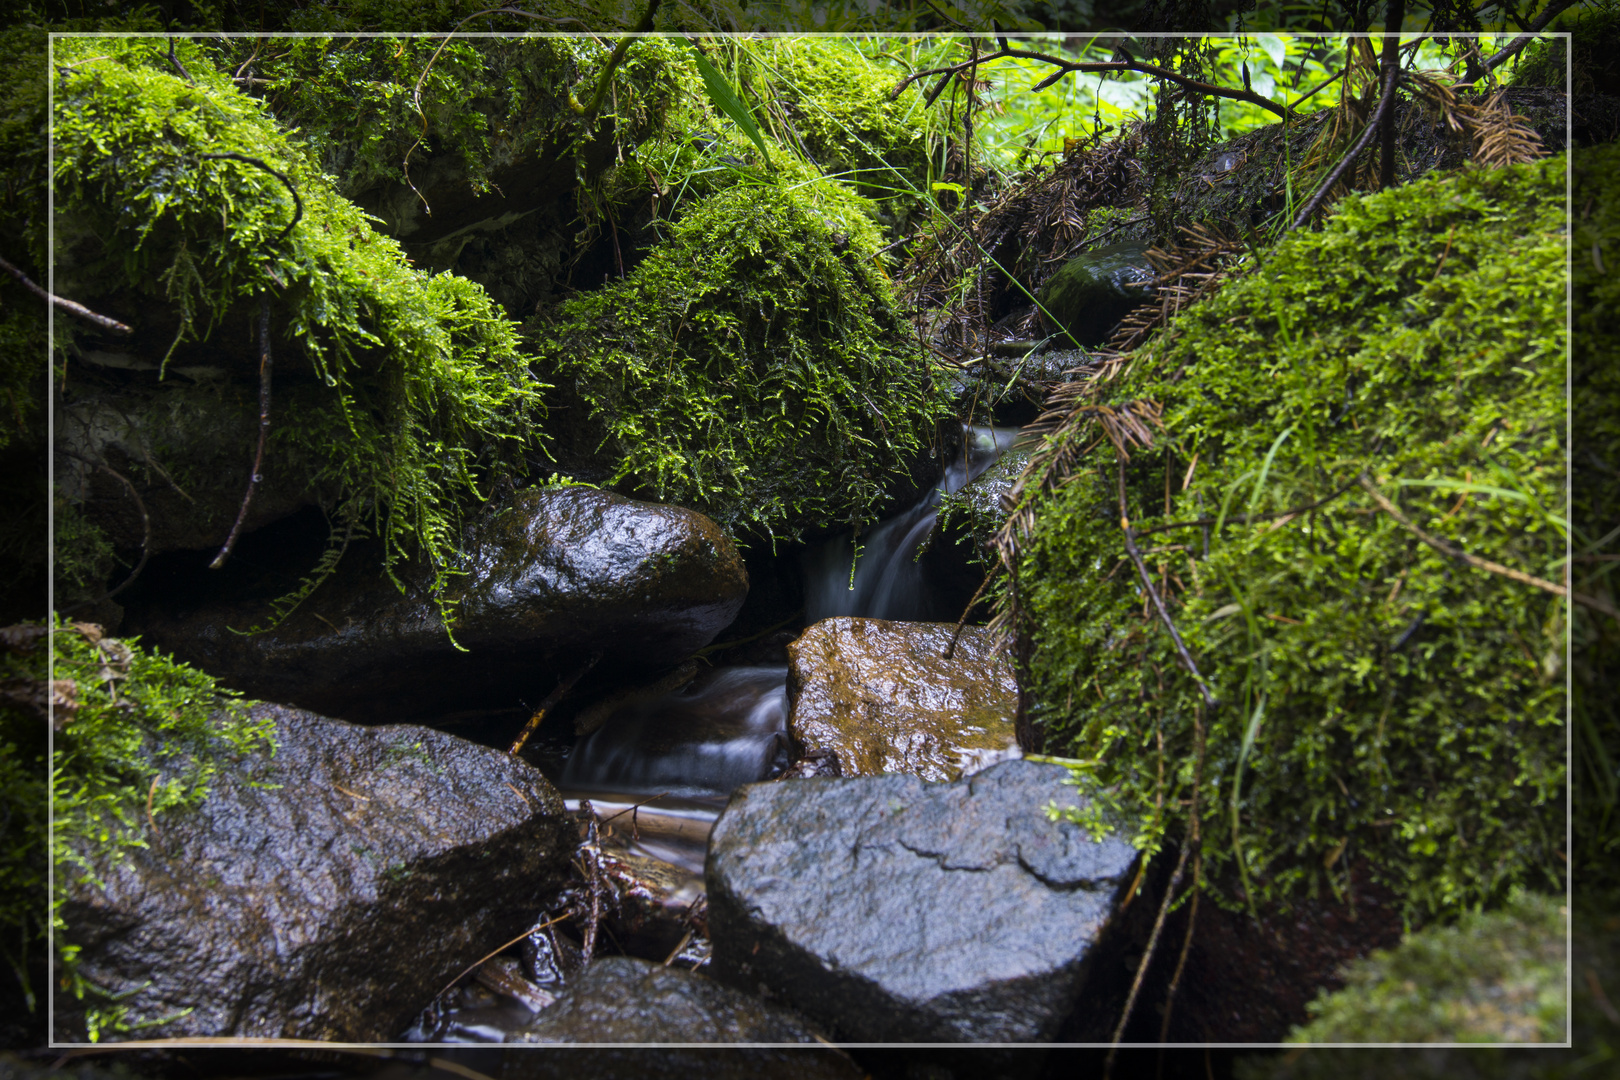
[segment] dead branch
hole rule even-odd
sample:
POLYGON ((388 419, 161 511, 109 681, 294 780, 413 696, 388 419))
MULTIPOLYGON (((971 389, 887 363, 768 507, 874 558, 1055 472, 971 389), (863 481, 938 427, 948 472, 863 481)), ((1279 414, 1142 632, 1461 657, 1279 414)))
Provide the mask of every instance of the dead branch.
POLYGON ((98 314, 75 302, 52 294, 33 282, 27 275, 4 259, 0 257, 0 268, 12 276, 31 292, 42 299, 68 313, 92 323, 106 330, 123 334, 129 334, 133 331, 129 326, 108 317, 98 314))
POLYGON ((1127 551, 1135 565, 1141 580, 1174 643, 1183 665, 1193 677, 1207 706, 1213 709, 1217 701, 1209 689, 1184 643, 1146 567, 1129 522, 1124 471, 1125 458, 1117 458, 1117 482, 1121 525, 1127 551))
POLYGON ((1575 0, 1552 0, 1547 6, 1529 25, 1524 27, 1525 33, 1516 38, 1504 48, 1483 62, 1482 70, 1466 81, 1471 83, 1511 59, 1524 49, 1555 17, 1574 4, 1575 0))
POLYGON ((1604 599, 1574 592, 1564 586, 1467 553, 1429 535, 1408 519, 1372 482, 1365 472, 1358 477, 1358 482, 1385 513, 1389 514, 1398 524, 1436 551, 1474 567, 1533 587, 1560 597, 1564 597, 1620 621, 1620 612, 1604 599))
POLYGON ((1307 201, 1289 229, 1297 229, 1307 223, 1363 150, 1380 130, 1386 116, 1391 115, 1397 87, 1401 81, 1401 72, 1397 65, 1383 75, 1384 86, 1382 95, 1372 116, 1353 145, 1307 201))
POLYGON ((958 64, 916 72, 905 77, 890 91, 889 100, 895 100, 911 83, 935 75, 944 76, 925 98, 925 106, 932 105, 952 77, 963 71, 992 60, 1006 57, 1030 59, 1057 67, 1059 70, 1032 89, 1042 89, 1070 73, 1092 73, 1134 71, 1169 81, 1194 92, 1248 102, 1283 118, 1291 116, 1291 110, 1247 89, 1237 90, 1195 80, 1164 67, 1135 60, 1096 62, 1071 61, 1041 53, 1004 45, 998 51, 958 64))
POLYGON ((256 453, 248 485, 243 497, 238 515, 222 548, 208 568, 219 570, 230 556, 247 516, 253 496, 262 479, 263 462, 270 424, 272 354, 270 340, 270 302, 268 293, 263 293, 261 299, 258 330, 260 347, 259 433, 256 453))
POLYGON ((602 652, 598 651, 591 655, 583 665, 571 674, 562 678, 535 711, 509 748, 508 753, 516 756, 540 725, 548 711, 555 706, 577 681, 595 666, 602 656, 602 652))
POLYGON ((141 516, 143 532, 141 544, 141 552, 138 562, 123 582, 94 600, 83 601, 61 610, 65 613, 98 604, 114 597, 130 586, 138 577, 146 564, 149 555, 151 530, 148 512, 133 483, 125 476, 101 460, 92 460, 58 447, 58 452, 91 466, 102 470, 121 483, 134 502, 141 516))
MULTIPOLYGON (((1405 0, 1389 0, 1386 12, 1385 25, 1388 31, 1384 39, 1381 66, 1382 83, 1386 86, 1393 86, 1398 75, 1400 60, 1399 31, 1405 15, 1405 0)), ((1383 112, 1380 127, 1380 187, 1386 189, 1395 185, 1395 136, 1394 109, 1388 109, 1383 112)))

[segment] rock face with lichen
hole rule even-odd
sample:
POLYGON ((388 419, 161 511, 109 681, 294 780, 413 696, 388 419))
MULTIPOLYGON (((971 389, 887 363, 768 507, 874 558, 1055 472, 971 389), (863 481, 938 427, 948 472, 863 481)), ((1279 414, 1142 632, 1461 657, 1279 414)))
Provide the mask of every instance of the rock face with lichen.
POLYGON ((1018 692, 1009 658, 993 647, 993 634, 981 627, 965 627, 949 661, 942 657, 955 629, 951 624, 911 623, 842 617, 820 621, 789 646, 790 734, 801 756, 835 757, 843 777, 906 773, 929 780, 949 780, 1018 752, 1013 727, 1018 692))
MULTIPOLYGON (((252 715, 273 717, 276 752, 256 754, 217 775, 206 801, 197 809, 166 814, 128 858, 95 868, 102 884, 70 876, 64 910, 68 942, 79 947, 79 973, 116 1000, 123 1023, 151 1037, 258 1036, 365 1042, 395 1038, 427 1000, 496 942, 508 939, 532 920, 537 901, 564 882, 575 837, 560 796, 537 770, 519 760, 435 730, 408 726, 360 727, 282 706, 258 705, 252 715)), ((57 1038, 76 1042, 87 1036, 83 1004, 64 994, 57 1000, 57 1038)))
POLYGON ((278 627, 256 635, 237 633, 266 617, 265 606, 244 603, 157 614, 138 628, 146 639, 248 694, 363 720, 426 716, 493 700, 505 704, 527 685, 548 691, 558 674, 575 670, 597 652, 606 669, 622 664, 646 668, 674 663, 707 644, 736 614, 748 592, 747 574, 736 548, 712 521, 688 509, 643 503, 589 487, 527 488, 470 528, 465 561, 449 591, 454 617, 452 641, 429 591, 430 573, 424 569, 405 579, 403 593, 381 573, 340 575, 325 585, 278 627))

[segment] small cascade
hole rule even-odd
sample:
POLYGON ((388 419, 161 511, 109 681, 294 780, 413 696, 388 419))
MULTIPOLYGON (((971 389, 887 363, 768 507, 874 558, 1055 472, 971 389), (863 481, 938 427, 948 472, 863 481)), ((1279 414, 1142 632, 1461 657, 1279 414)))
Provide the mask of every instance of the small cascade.
POLYGON ((806 554, 804 561, 806 619, 809 624, 835 615, 924 622, 955 617, 956 613, 940 611, 917 558, 917 550, 934 526, 942 495, 957 492, 992 465, 1018 439, 1018 428, 964 427, 962 453, 952 457, 939 484, 909 509, 883 522, 861 537, 861 550, 857 561, 850 536, 837 538, 806 554))
POLYGON ((599 729, 582 739, 569 756, 556 783, 565 791, 604 791, 682 796, 725 795, 740 785, 765 779, 787 766, 787 722, 786 665, 716 668, 703 672, 677 691, 631 703, 613 713, 599 729))

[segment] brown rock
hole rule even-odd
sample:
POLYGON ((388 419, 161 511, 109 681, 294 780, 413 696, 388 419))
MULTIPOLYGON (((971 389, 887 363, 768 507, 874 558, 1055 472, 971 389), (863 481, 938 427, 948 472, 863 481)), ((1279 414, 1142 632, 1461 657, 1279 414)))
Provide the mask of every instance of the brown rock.
POLYGON ((985 628, 965 627, 949 661, 942 657, 955 628, 950 624, 898 622, 842 617, 817 622, 789 646, 790 733, 801 756, 832 753, 844 777, 907 773, 929 780, 953 780, 1017 753, 1013 724, 1018 691, 1008 656, 993 649, 992 635, 985 628))

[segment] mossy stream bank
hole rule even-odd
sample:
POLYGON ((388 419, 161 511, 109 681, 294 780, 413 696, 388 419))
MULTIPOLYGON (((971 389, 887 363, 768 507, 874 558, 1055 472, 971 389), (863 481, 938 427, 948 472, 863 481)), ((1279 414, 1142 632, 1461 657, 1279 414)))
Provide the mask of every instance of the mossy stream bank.
MULTIPOLYGON (((654 1038, 664 1014, 611 1018, 601 1001, 637 993, 702 1013, 695 1038, 1103 1038, 1123 1005, 1162 900, 1196 882, 1202 902, 1171 1038, 1281 1038, 1342 960, 1397 941, 1402 929, 1561 886, 1565 604, 1547 591, 1564 544, 1563 158, 1417 175, 1449 158, 1405 162, 1401 187, 1343 201, 1323 225, 1230 257, 1224 285, 1109 368, 1092 355, 947 367, 937 358, 976 317, 1014 335, 1041 280, 988 272, 923 319, 891 247, 927 202, 874 201, 882 165, 925 192, 900 111, 848 50, 831 43, 772 52, 801 95, 755 140, 725 121, 681 41, 650 41, 611 76, 626 103, 602 120, 569 109, 566 92, 606 73, 606 54, 583 41, 455 43, 436 63, 419 122, 400 77, 431 57, 375 42, 298 43, 254 61, 249 43, 63 40, 57 56, 58 288, 132 327, 128 335, 64 334, 58 397, 60 607, 106 641, 136 635, 253 695, 342 717, 422 752, 419 790, 384 794, 343 769, 258 800, 270 838, 279 814, 317 796, 339 831, 385 811, 408 825, 441 803, 494 799, 534 828, 569 834, 526 863, 491 840, 297 870, 287 885, 365 898, 362 938, 446 868, 495 890, 508 863, 547 933, 524 935, 454 999, 463 1033, 654 1038), (783 669, 786 719, 756 770, 790 778, 732 802, 720 883, 730 904, 711 924, 685 879, 640 860, 638 814, 593 826, 550 805, 551 784, 518 760, 503 787, 463 791, 446 761, 506 747, 544 702, 534 761, 603 717, 713 689, 695 675, 712 662, 783 669), (960 422, 1031 420, 1042 395, 1062 389, 1097 417, 1135 417, 1135 428, 1060 424, 981 490, 956 493, 922 560, 938 637, 974 595, 1011 510, 1020 531, 970 623, 998 611, 1013 648, 972 626, 955 666, 904 680, 984 738, 927 735, 878 707, 911 700, 876 673, 789 674, 790 643, 844 631, 809 616, 811 549, 853 553, 972 449, 960 422), (795 915, 815 898, 897 886, 840 877, 868 839, 896 859, 1017 879, 969 906, 1008 928, 981 954, 923 902, 828 940, 795 915), (823 677, 865 729, 845 743, 801 738, 792 716, 823 677), (715 979, 623 967, 603 986, 576 970, 581 950, 702 968, 712 941, 715 979), (1003 763, 963 780, 966 752, 989 765, 1016 724, 1025 744, 1074 764, 1003 763), (243 503, 264 385, 273 390, 261 481, 243 503), (974 708, 993 697, 993 723, 944 693, 970 669, 974 708), (810 975, 864 964, 874 973, 859 991, 810 975), (355 107, 377 110, 374 140, 332 120, 355 107), (818 128, 818 100, 836 91, 846 115, 818 128), (1144 539, 1140 572, 1121 541, 1121 517, 1144 539), (1011 996, 982 1008, 981 982, 1005 976, 1011 996), (799 891, 761 899, 749 891, 780 877, 799 891), (536 1021, 483 1015, 537 1002, 536 1021), (769 939, 759 962, 736 950, 769 939)), ((312 1003, 211 1013, 142 980, 136 933, 89 915, 98 885, 79 879, 63 938, 89 960, 62 1013, 78 1035, 263 1033, 370 1039, 396 1036, 443 982, 523 927, 503 913, 435 939, 451 951, 365 1021, 312 1003)), ((171 687, 142 700, 110 659, 78 680, 108 728, 146 733, 106 760, 66 864, 103 875, 150 872, 212 812, 157 781, 171 687), (129 863, 114 862, 101 833, 147 846, 129 863)), ((1241 178, 1213 146, 1190 167, 1217 202, 1171 200, 1170 222, 1267 220, 1289 138, 1249 137, 1241 178)), ((1147 136, 1139 129, 1020 180, 1050 193, 1147 136)), ((1151 194, 1126 182, 1081 194, 1108 224, 1151 194)), ((216 745, 200 721, 196 767, 235 775, 252 748, 216 745)), ((362 952, 327 963, 335 980, 376 980, 362 952)), ((1144 985, 1164 1001, 1176 949, 1165 946, 1144 985)), ((58 738, 94 757, 90 709, 58 738)), ((1183 903, 1164 931, 1179 944, 1191 913, 1183 903)), ((918 897, 955 894, 907 875, 918 897)), ((873 624, 887 642, 926 634, 873 624)), ((1155 1039, 1162 1013, 1135 1019, 1155 1039)))

